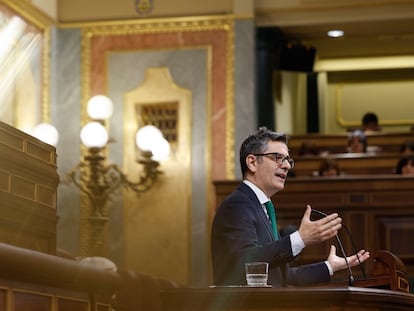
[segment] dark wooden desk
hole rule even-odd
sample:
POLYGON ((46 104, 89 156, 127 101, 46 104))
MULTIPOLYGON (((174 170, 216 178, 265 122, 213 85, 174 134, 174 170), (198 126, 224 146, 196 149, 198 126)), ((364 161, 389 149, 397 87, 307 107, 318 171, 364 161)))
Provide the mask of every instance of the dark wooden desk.
POLYGON ((308 310, 329 311, 372 310, 413 310, 414 306, 414 295, 410 294, 387 290, 352 287, 337 287, 333 288, 329 287, 309 288, 284 288, 280 289, 266 288, 250 288, 242 287, 226 288, 223 287, 219 288, 198 288, 180 289, 161 292, 161 298, 164 311, 230 311, 289 310, 293 311, 308 310))

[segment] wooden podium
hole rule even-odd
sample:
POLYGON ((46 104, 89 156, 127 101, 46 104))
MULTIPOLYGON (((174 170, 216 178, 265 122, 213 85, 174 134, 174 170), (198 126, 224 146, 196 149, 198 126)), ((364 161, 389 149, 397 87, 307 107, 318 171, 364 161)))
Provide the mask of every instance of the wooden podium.
MULTIPOLYGON (((382 250, 376 253, 374 260, 373 272, 365 279, 357 280, 353 282, 352 286, 366 288, 388 289, 396 291, 409 292, 409 283, 407 279, 407 275, 405 266, 399 258, 390 252, 382 250)), ((345 283, 333 283, 328 286, 334 287, 345 286, 345 283)))
POLYGON ((310 310, 327 311, 372 310, 414 310, 414 295, 390 290, 353 287, 283 288, 279 289, 267 288, 248 288, 244 287, 224 288, 217 288, 179 289, 161 292, 161 297, 163 305, 163 311, 230 311, 289 310, 293 311, 310 310))
POLYGON ((371 310, 414 310, 414 295, 408 293, 409 288, 404 265, 399 258, 387 251, 379 251, 374 258, 374 267, 370 276, 363 280, 354 281, 353 286, 348 286, 344 283, 332 283, 325 285, 310 287, 270 288, 252 288, 244 286, 199 288, 180 288, 161 292, 163 311, 242 311, 293 310, 297 311, 306 310, 330 311, 371 310))

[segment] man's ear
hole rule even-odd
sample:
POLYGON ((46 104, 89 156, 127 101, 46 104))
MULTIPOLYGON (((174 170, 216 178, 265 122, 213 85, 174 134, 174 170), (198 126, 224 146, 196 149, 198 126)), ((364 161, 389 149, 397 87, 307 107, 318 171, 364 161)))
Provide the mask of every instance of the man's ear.
POLYGON ((246 164, 248 169, 252 172, 256 172, 257 168, 257 164, 258 164, 256 156, 249 154, 246 158, 246 164))

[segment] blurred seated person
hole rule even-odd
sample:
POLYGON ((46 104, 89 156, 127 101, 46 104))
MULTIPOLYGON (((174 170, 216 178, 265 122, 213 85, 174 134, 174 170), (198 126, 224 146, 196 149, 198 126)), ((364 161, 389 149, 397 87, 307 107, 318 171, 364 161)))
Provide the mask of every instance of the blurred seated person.
POLYGON ((380 129, 378 118, 376 114, 372 112, 368 112, 364 114, 361 121, 361 127, 362 131, 366 133, 369 132, 377 132, 381 131, 381 127, 380 129))
POLYGON ((398 161, 396 169, 396 174, 405 175, 413 175, 414 177, 414 155, 410 155, 402 157, 399 161, 398 161))
POLYGON ((402 145, 400 149, 400 154, 401 152, 402 156, 414 155, 414 141, 407 141, 402 145))
POLYGON ((362 131, 358 130, 354 130, 348 137, 348 144, 347 148, 348 152, 353 153, 365 153, 367 150, 367 139, 365 135, 362 131))
POLYGON ((318 176, 338 176, 341 174, 340 171, 339 166, 336 160, 331 158, 326 158, 321 161, 320 166, 318 172, 319 173, 318 176))
POLYGON ((319 151, 315 145, 311 142, 305 141, 301 144, 301 146, 298 152, 299 152, 299 156, 315 156, 319 155, 319 151))

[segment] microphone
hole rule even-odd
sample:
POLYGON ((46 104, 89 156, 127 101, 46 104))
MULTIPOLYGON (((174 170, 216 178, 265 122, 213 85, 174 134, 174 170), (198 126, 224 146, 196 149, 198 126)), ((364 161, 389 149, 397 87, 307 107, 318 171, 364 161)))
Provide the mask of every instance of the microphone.
MULTIPOLYGON (((348 281, 349 286, 352 286, 355 280, 353 275, 352 270, 350 266, 342 243, 338 235, 339 234, 335 235, 337 242, 340 248, 342 254, 345 260, 345 261, 348 271, 349 283, 348 281)), ((312 210, 311 211, 324 217, 328 216, 327 214, 318 210, 316 210, 312 208, 312 210)), ((359 258, 357 254, 357 257, 360 264, 359 258)))
MULTIPOLYGON (((353 250, 353 251, 356 256, 359 263, 359 266, 361 270, 363 277, 363 279, 367 279, 366 273, 364 267, 361 262, 353 239, 349 229, 343 222, 342 225, 346 232, 348 237, 350 240, 353 250)), ((323 212, 313 209, 312 211, 321 215, 325 217, 327 216, 327 214, 323 212)))
POLYGON ((352 247, 355 254, 357 258, 359 265, 360 268, 364 279, 367 279, 366 273, 364 268, 360 260, 360 258, 357 251, 354 241, 351 235, 350 231, 346 225, 344 224, 343 223, 343 227, 347 233, 348 236, 351 242, 352 247))

